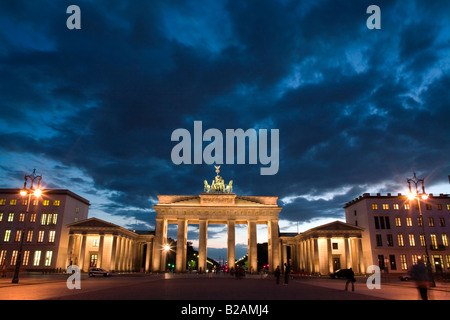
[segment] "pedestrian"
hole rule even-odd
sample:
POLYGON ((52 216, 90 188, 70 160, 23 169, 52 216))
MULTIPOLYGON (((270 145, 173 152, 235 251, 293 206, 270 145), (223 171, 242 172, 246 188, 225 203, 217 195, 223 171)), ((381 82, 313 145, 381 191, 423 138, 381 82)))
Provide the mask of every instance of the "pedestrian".
POLYGON ((284 279, 285 277, 284 281, 285 280, 284 284, 287 285, 288 283, 289 278, 290 274, 290 265, 285 263, 284 266, 285 266, 285 270, 284 279))
POLYGON ((413 266, 411 272, 412 275, 416 282, 417 287, 422 300, 428 300, 428 288, 430 284, 429 270, 427 268, 424 264, 424 263, 420 256, 418 259, 418 263, 414 265, 413 266))
POLYGON ((345 291, 348 291, 348 286, 350 282, 352 286, 352 291, 354 291, 354 284, 356 281, 355 276, 354 278, 354 273, 351 267, 350 269, 349 267, 347 275, 347 279, 345 287, 345 291))
POLYGON ((277 266, 277 267, 274 274, 276 279, 276 284, 278 285, 280 283, 280 279, 281 271, 279 266, 277 266))

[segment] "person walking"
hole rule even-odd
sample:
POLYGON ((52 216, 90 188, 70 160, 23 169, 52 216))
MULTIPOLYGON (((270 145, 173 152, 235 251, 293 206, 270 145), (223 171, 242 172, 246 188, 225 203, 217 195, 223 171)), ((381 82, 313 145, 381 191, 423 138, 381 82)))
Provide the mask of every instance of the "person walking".
POLYGON ((416 282, 416 285, 418 289, 420 296, 423 300, 428 300, 428 287, 430 286, 430 282, 429 271, 425 265, 424 264, 423 260, 420 256, 417 261, 418 263, 412 266, 411 273, 416 282))
POLYGON ((281 271, 279 266, 278 265, 274 273, 276 280, 276 281, 277 286, 280 282, 280 279, 281 271))
POLYGON ((350 282, 352 286, 352 291, 354 291, 354 284, 356 281, 355 276, 354 278, 354 273, 351 267, 350 269, 349 267, 347 275, 347 279, 345 287, 345 291, 348 291, 348 286, 350 282))
POLYGON ((284 279, 285 280, 284 284, 287 285, 288 283, 289 278, 290 274, 290 265, 286 263, 284 264, 285 268, 284 279))

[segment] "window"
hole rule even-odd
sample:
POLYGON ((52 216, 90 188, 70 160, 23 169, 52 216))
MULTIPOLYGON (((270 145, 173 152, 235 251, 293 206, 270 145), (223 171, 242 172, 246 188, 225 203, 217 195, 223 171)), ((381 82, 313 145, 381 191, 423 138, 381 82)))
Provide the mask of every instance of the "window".
POLYGON ((24 222, 25 220, 25 213, 20 213, 19 216, 19 222, 24 222))
POLYGON ((443 208, 442 204, 437 204, 437 209, 439 210, 443 210, 443 208))
POLYGON ((396 270, 396 266, 395 255, 389 255, 390 264, 391 270, 396 270))
POLYGON ((441 217, 440 219, 439 217, 439 223, 441 227, 445 227, 445 219, 441 217))
POLYGON ((14 213, 9 213, 8 218, 8 222, 13 222, 14 218, 14 213))
POLYGON ((53 205, 54 206, 60 206, 60 200, 54 200, 53 205))
POLYGON ((5 205, 6 203, 6 199, 0 199, 0 205, 5 205))
POLYGON ((8 250, 1 250, 0 253, 0 265, 4 265, 6 257, 7 251, 8 250))
POLYGON ((394 204, 393 207, 394 210, 399 210, 399 204, 394 204))
POLYGON ((20 242, 22 233, 22 230, 16 230, 15 241, 16 242, 20 242))
POLYGON ((11 231, 12 230, 9 229, 5 230, 4 241, 5 242, 9 242, 10 237, 11 233, 11 231))
POLYGON ((26 250, 28 251, 24 251, 24 253, 22 261, 22 265, 24 266, 28 265, 29 258, 30 252, 31 251, 26 250))
POLYGON ((419 257, 415 254, 414 254, 410 257, 412 257, 412 262, 413 264, 417 264, 418 258, 419 257))
POLYGON ((382 205, 383 209, 384 210, 388 210, 389 208, 389 204, 384 204, 382 205))
POLYGON ((406 255, 400 255, 401 265, 402 270, 407 270, 408 268, 407 266, 406 255))
POLYGON ((430 236, 431 240, 431 248, 436 249, 438 248, 437 239, 435 234, 431 234, 430 236))
POLYGON ((10 201, 10 205, 13 206, 15 206, 17 204, 17 200, 15 199, 11 199, 10 201))
POLYGON ((406 204, 405 202, 404 207, 405 210, 410 210, 410 204, 406 204))
POLYGON ((372 204, 372 209, 374 210, 378 210, 378 205, 376 204, 372 204))
POLYGON ((442 234, 442 244, 447 247, 448 245, 448 239, 447 234, 442 234))
POLYGON ((33 261, 33 266, 39 266, 40 262, 41 255, 41 251, 40 250, 36 250, 38 251, 35 251, 33 261))
POLYGON ((49 200, 44 200, 43 202, 43 206, 49 206, 49 200))
POLYGON ((420 236, 420 242, 422 247, 425 247, 426 245, 425 237, 422 233, 420 236))
POLYGON ((409 243, 411 247, 414 247, 415 245, 415 239, 414 234, 409 234, 409 243))
POLYGON ((447 204, 447 210, 449 210, 450 212, 450 204, 447 204))
POLYGON ((41 216, 41 225, 45 225, 47 220, 47 214, 45 213, 44 212, 41 216))
POLYGON ((56 225, 58 216, 58 214, 54 213, 52 216, 52 224, 56 225))
POLYGON ((17 260, 18 250, 13 250, 11 258, 11 262, 10 265, 15 265, 17 260))
POLYGON ((94 239, 92 242, 92 246, 94 247, 98 247, 99 245, 99 239, 94 239))
POLYGON ((42 230, 40 230, 38 234, 38 238, 37 242, 43 242, 44 236, 44 231, 42 230))
POLYGON ((404 245, 404 239, 402 234, 398 234, 398 246, 403 247, 404 245))
POLYGON ((426 209, 428 210, 432 210, 432 208, 431 204, 426 204, 426 209))
POLYGON ((30 216, 30 222, 33 223, 36 221, 36 213, 32 213, 30 216))
POLYGON ((388 241, 387 245, 389 246, 393 246, 393 238, 392 234, 387 234, 387 243, 388 241))
POLYGON ((397 227, 401 227, 401 221, 400 217, 396 217, 395 220, 395 224, 397 227))
POLYGON ((380 234, 376 234, 376 244, 379 248, 380 247, 383 245, 382 242, 382 235, 380 234))
POLYGON ((406 224, 408 227, 412 227, 412 218, 411 217, 407 217, 406 220, 406 224))
POLYGON ((49 233, 49 240, 47 241, 52 242, 56 241, 55 240, 55 232, 56 234, 55 230, 51 230, 49 233))
POLYGON ((418 217, 417 220, 418 225, 420 228, 423 224, 423 221, 422 217, 418 217))
POLYGON ((22 203, 23 206, 26 206, 28 203, 28 199, 22 199, 21 203, 22 203))
POLYGON ((52 252, 53 251, 46 251, 45 260, 45 261, 44 265, 47 266, 51 266, 52 252))
POLYGON ((338 250, 338 243, 334 242, 332 244, 332 249, 334 250, 338 250))
POLYGON ((33 230, 28 230, 27 237, 26 241, 28 242, 32 242, 33 232, 33 230))
POLYGON ((434 227, 434 218, 433 217, 429 217, 428 220, 428 224, 430 227, 434 227))

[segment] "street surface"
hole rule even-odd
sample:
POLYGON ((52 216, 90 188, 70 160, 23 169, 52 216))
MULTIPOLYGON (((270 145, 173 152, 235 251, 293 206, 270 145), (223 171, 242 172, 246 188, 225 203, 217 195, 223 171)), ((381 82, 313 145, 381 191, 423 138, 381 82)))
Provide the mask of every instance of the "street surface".
MULTIPOLYGON (((355 291, 344 291, 345 281, 326 277, 309 277, 290 279, 289 284, 284 286, 282 279, 278 286, 273 278, 262 278, 258 276, 247 276, 240 280, 228 275, 215 275, 211 278, 207 275, 187 274, 165 274, 155 275, 133 274, 121 274, 106 278, 100 277, 90 278, 83 274, 80 283, 81 289, 68 289, 66 281, 68 275, 63 274, 23 276, 20 279, 19 284, 12 284, 10 278, 0 278, 0 300, 7 300, 420 300, 414 282, 402 282, 396 279, 381 282, 381 289, 368 289, 364 278, 359 278, 355 285, 355 291)), ((429 300, 450 300, 450 283, 438 282, 436 287, 429 290, 429 300)))

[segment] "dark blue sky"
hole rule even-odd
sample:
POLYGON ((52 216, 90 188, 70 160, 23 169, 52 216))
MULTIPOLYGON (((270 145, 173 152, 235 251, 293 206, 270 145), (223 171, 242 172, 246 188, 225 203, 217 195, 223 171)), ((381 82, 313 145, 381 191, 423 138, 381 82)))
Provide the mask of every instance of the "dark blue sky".
POLYGON ((279 172, 274 176, 260 176, 260 165, 222 165, 221 174, 226 181, 234 179, 234 192, 239 195, 277 195, 283 208, 280 215, 282 231, 296 231, 297 223, 316 223, 343 218, 343 204, 365 192, 405 192, 407 179, 415 172, 425 180, 428 192, 449 193, 447 176, 450 172, 450 30, 448 1, 224 1, 77 1, 3 1, 0 5, 0 174, 2 187, 20 187, 24 176, 36 168, 48 188, 67 188, 89 199, 92 204, 89 214, 131 228, 154 228, 153 206, 159 194, 200 194, 203 190, 203 180, 213 180, 215 173, 212 165, 174 165, 171 159, 173 129, 185 128, 193 133, 193 120, 202 121, 204 128, 231 129, 280 129, 279 172), (73 3, 81 8, 81 30, 68 30, 66 9, 73 3), (381 30, 368 30, 366 8, 372 4, 381 7, 381 30))

